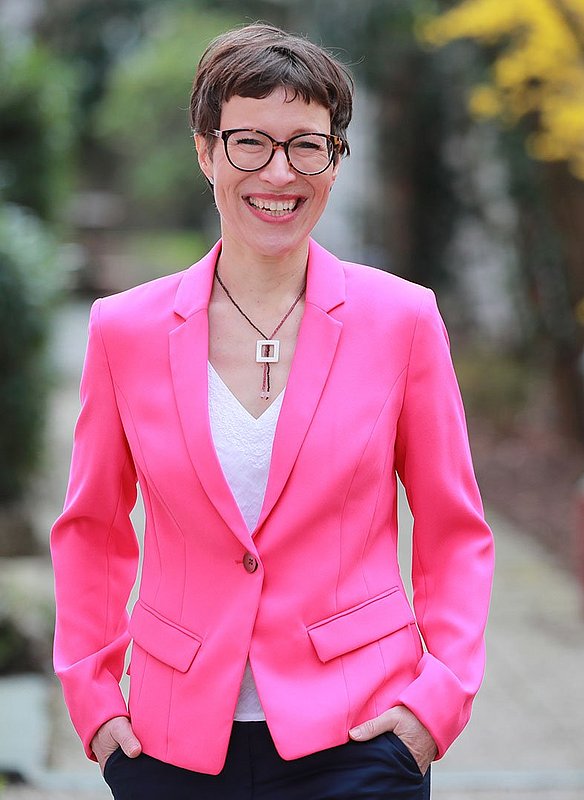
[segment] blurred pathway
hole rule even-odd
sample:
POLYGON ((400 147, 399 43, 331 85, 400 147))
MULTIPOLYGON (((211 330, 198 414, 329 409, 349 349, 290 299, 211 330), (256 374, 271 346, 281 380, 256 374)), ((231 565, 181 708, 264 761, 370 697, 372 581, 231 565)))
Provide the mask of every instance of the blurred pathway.
MULTIPOLYGON (((472 722, 442 761, 433 767, 433 800, 584 800, 584 620, 580 614, 581 598, 576 582, 556 565, 536 543, 495 515, 490 516, 497 544, 497 573, 488 637, 489 641, 487 678, 475 705, 472 722)), ((44 756, 39 761, 39 748, 31 745, 30 734, 23 736, 19 762, 34 783, 29 787, 9 787, 0 792, 0 800, 107 800, 111 795, 99 777, 97 767, 85 759, 64 711, 57 685, 53 682, 43 688, 47 731, 36 738, 42 743, 44 756)), ((55 336, 55 363, 58 379, 52 406, 49 470, 41 491, 38 511, 39 529, 44 536, 59 508, 66 483, 72 427, 78 409, 77 396, 80 365, 83 356, 88 304, 73 304, 63 309, 55 336)), ((51 595, 50 568, 46 559, 14 561, 11 578, 51 595)), ((0 725, 0 757, 4 746, 16 744, 15 727, 0 725)), ((0 716, 5 722, 7 707, 0 691, 0 716)), ((404 527, 408 525, 408 512, 402 508, 404 527)))

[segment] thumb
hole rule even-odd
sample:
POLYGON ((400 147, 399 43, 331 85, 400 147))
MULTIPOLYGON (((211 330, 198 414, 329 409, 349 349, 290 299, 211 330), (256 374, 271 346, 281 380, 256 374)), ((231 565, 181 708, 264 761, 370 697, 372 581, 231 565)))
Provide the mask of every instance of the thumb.
POLYGON ((350 738, 356 741, 367 741, 385 732, 393 730, 397 721, 392 708, 377 717, 370 719, 349 730, 349 734, 350 738))
POLYGON ((124 717, 119 719, 115 732, 115 737, 124 753, 130 758, 136 758, 142 751, 142 746, 135 734, 128 719, 124 717))

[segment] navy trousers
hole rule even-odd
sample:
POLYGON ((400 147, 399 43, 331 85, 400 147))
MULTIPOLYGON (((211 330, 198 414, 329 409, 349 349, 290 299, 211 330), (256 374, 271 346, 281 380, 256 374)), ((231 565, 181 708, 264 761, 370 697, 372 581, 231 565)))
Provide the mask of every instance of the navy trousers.
POLYGON ((392 733, 386 733, 366 742, 350 742, 291 761, 282 760, 276 750, 266 724, 262 722, 234 722, 225 766, 219 775, 202 774, 177 767, 143 754, 131 760, 118 748, 106 762, 104 777, 116 800, 362 800, 430 800, 430 769, 423 777, 409 749, 392 733))

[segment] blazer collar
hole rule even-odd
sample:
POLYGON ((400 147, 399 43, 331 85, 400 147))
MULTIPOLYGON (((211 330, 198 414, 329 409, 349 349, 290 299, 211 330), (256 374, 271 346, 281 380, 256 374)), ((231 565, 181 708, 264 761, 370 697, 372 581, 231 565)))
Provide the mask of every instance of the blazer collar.
POLYGON ((316 306, 326 313, 331 311, 345 301, 345 275, 341 262, 334 256, 312 239, 309 244, 309 251, 306 296, 306 302, 316 306))
POLYGON ((205 256, 186 270, 179 284, 175 298, 174 311, 185 320, 202 309, 208 309, 213 283, 215 267, 221 250, 221 241, 220 239, 205 256))
MULTIPOLYGON (((312 239, 310 238, 307 277, 306 302, 318 307, 326 313, 345 301, 345 281, 342 266, 338 259, 312 239)), ((208 308, 213 284, 214 271, 221 249, 220 239, 205 256, 186 271, 179 285, 175 298, 174 311, 186 320, 198 311, 208 308)))

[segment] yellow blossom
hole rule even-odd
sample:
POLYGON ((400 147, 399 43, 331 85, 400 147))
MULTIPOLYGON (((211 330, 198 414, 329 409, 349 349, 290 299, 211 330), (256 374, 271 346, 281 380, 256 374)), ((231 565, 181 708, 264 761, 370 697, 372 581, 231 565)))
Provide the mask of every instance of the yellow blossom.
POLYGON ((457 39, 469 38, 486 45, 501 45, 491 69, 491 83, 477 85, 471 93, 469 103, 471 112, 479 118, 496 117, 504 121, 518 121, 527 115, 537 123, 537 129, 528 142, 528 150, 533 157, 544 160, 567 160, 574 175, 584 179, 584 0, 465 0, 438 17, 426 20, 418 26, 418 35, 424 43, 439 47, 457 39))
POLYGON ((577 304, 575 310, 575 317, 578 322, 582 325, 584 325, 584 296, 577 304))
POLYGON ((471 94, 469 104, 471 112, 475 117, 482 118, 492 118, 502 115, 502 102, 498 92, 492 86, 486 85, 480 85, 475 87, 471 94))

